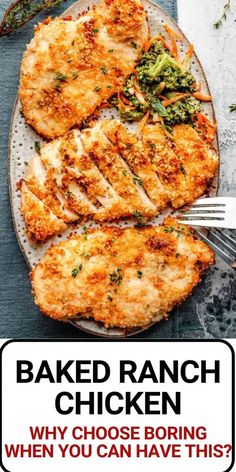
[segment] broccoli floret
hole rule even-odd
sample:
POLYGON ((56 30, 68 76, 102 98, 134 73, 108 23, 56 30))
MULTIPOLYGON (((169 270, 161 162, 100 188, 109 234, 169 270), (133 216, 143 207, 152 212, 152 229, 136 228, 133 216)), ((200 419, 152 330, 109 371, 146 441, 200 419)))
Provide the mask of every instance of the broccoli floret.
POLYGON ((165 52, 159 55, 154 63, 146 63, 142 66, 138 68, 138 77, 140 81, 146 83, 146 84, 154 82, 158 83, 165 82, 165 90, 183 90, 192 91, 192 86, 195 81, 194 77, 190 72, 186 70, 173 58, 165 52))
POLYGON ((156 61, 158 56, 165 53, 167 51, 161 41, 154 41, 149 51, 143 54, 139 62, 139 67, 141 67, 144 65, 148 65, 155 64, 156 61))
POLYGON ((121 119, 123 121, 129 122, 140 121, 143 117, 145 113, 146 112, 142 111, 136 110, 138 109, 128 111, 128 112, 123 109, 120 108, 119 110, 121 119))
POLYGON ((166 118, 168 118, 168 112, 167 110, 158 99, 154 99, 150 102, 151 107, 151 111, 152 109, 153 113, 157 113, 157 114, 165 119, 166 118))
POLYGON ((202 108, 200 102, 193 97, 186 97, 185 99, 177 102, 167 107, 166 108, 167 115, 165 116, 164 117, 165 124, 168 126, 173 125, 179 123, 186 123, 191 122, 191 119, 195 113, 201 111, 202 108))

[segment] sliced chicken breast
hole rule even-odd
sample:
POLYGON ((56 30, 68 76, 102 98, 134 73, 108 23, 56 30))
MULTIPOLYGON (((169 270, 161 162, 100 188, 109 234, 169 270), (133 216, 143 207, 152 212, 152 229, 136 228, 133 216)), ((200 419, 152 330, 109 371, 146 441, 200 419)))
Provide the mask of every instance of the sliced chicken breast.
MULTIPOLYGON (((145 224, 161 210, 170 206, 177 208, 192 202, 206 191, 214 176, 218 163, 218 155, 202 139, 195 129, 188 125, 180 125, 173 127, 173 134, 168 133, 158 124, 146 125, 142 131, 142 137, 130 132, 120 123, 114 120, 99 121, 94 127, 82 131, 72 130, 63 137, 49 143, 42 147, 40 156, 34 157, 25 180, 28 187, 46 208, 50 209, 57 217, 68 223, 72 221, 92 218, 96 221, 112 221, 119 218, 135 217, 139 223, 145 224)), ((28 211, 25 204, 22 211, 23 215, 28 211)), ((25 224, 30 225, 28 216, 25 224)), ((33 235, 31 229, 28 233, 33 235)))

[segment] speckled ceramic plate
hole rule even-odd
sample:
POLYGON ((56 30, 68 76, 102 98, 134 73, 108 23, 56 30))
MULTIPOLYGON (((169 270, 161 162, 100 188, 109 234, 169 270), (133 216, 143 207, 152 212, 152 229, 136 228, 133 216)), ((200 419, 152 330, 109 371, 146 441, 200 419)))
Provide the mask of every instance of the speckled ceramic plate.
MULTIPOLYGON (((50 245, 67 238, 72 228, 68 228, 62 235, 55 236, 47 242, 42 244, 30 242, 25 233, 25 225, 20 210, 20 192, 16 190, 17 184, 25 175, 26 164, 31 158, 34 151, 34 141, 39 140, 42 144, 43 141, 32 128, 27 125, 20 111, 21 106, 18 97, 13 111, 9 140, 9 182, 12 213, 15 230, 19 244, 29 267, 33 268, 42 257, 50 245)), ((163 32, 164 34, 163 24, 168 23, 173 29, 182 34, 184 41, 178 41, 180 53, 184 55, 189 45, 188 41, 178 26, 158 5, 153 3, 149 0, 142 0, 147 13, 151 36, 163 32)), ((106 329, 103 325, 98 323, 93 320, 87 320, 78 318, 72 322, 74 326, 94 335, 107 337, 122 338, 133 335, 145 330, 150 326, 140 328, 127 331, 118 328, 106 329)), ((191 69, 197 80, 201 81, 203 90, 206 94, 210 93, 207 81, 204 72, 196 54, 193 54, 192 59, 191 69)), ((97 0, 80 0, 64 12, 64 16, 70 15, 75 19, 77 14, 87 10, 92 4, 97 3, 97 0)), ((204 104, 204 112, 210 119, 214 119, 214 111, 212 103, 204 104)), ((101 118, 108 118, 112 115, 118 117, 116 111, 112 109, 108 109, 101 112, 101 118)), ((218 174, 210 190, 210 195, 216 195, 218 183, 218 174)), ((153 220, 152 224, 159 224, 168 212, 165 212, 161 215, 153 220)), ((117 224, 120 226, 133 225, 133 223, 128 220, 117 224)), ((82 232, 79 226, 74 232, 78 233, 82 232)), ((88 223, 87 226, 98 226, 94 223, 88 223)), ((134 128, 136 125, 129 125, 129 128, 134 128)), ((217 138, 215 145, 218 148, 217 138)))

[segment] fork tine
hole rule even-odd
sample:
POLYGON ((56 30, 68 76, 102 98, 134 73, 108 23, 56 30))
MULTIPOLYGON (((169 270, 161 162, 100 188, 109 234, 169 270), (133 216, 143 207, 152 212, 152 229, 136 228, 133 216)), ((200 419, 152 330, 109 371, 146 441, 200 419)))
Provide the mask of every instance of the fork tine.
POLYGON ((210 211, 215 212, 213 211, 224 212, 226 211, 225 205, 217 206, 211 206, 205 205, 207 206, 199 205, 201 206, 195 205, 191 205, 191 207, 185 211, 199 211, 203 212, 210 211))
MULTIPOLYGON (((190 219, 186 220, 178 220, 178 223, 182 225, 196 226, 203 227, 221 228, 225 228, 226 224, 224 219, 213 219, 197 220, 190 219)), ((232 227, 230 224, 229 225, 232 229, 232 227)), ((236 229, 236 226, 232 226, 235 227, 236 229)))
MULTIPOLYGON (((226 242, 214 232, 211 232, 211 235, 223 246, 236 258, 236 250, 226 242)), ((224 233, 218 230, 215 231, 217 231, 222 235, 224 236, 224 233)))
POLYGON ((208 204, 225 205, 226 203, 227 198, 222 197, 218 197, 208 198, 209 197, 205 198, 197 199, 194 203, 194 205, 204 205, 208 204))
POLYGON ((213 231, 217 231, 224 236, 225 239, 236 247, 236 234, 234 234, 234 238, 230 236, 221 230, 217 228, 213 231))
POLYGON ((200 231, 198 229, 196 232, 203 240, 205 242, 223 259, 226 263, 233 267, 234 267, 235 261, 234 259, 221 249, 213 242, 200 231))
POLYGON ((193 213, 190 211, 191 212, 186 212, 184 215, 186 214, 186 216, 192 218, 190 217, 205 218, 212 218, 217 219, 215 218, 224 219, 224 212, 220 213, 193 213))

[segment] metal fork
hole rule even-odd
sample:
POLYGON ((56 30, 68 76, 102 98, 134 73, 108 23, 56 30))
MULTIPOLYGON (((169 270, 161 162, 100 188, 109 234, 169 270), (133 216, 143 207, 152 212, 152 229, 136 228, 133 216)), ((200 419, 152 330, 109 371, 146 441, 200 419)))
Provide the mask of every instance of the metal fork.
POLYGON ((199 236, 227 263, 232 267, 236 269, 236 230, 236 204, 236 198, 228 197, 216 197, 214 198, 207 198, 196 200, 194 204, 185 212, 181 215, 182 219, 178 222, 187 225, 209 228, 213 228, 215 229, 204 232, 198 229, 196 231, 199 236), (227 232, 222 229, 227 229, 227 232))

